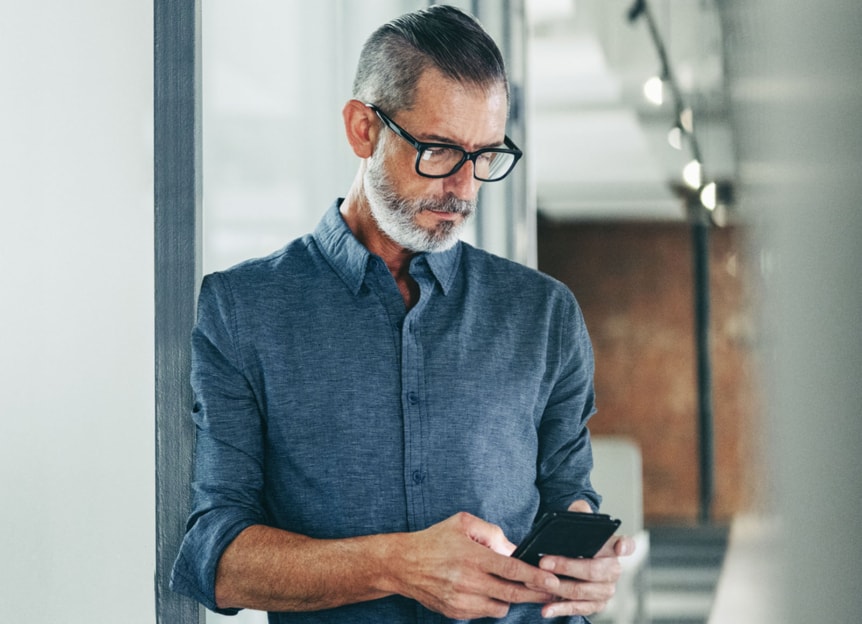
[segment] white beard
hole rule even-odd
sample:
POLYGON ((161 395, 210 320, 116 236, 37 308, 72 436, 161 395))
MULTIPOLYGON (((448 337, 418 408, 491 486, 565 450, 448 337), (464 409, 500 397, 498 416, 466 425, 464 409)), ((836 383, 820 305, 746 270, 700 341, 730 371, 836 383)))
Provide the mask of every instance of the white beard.
POLYGON ((408 199, 398 196, 383 166, 385 150, 382 136, 375 152, 369 160, 363 179, 365 191, 372 215, 381 231, 393 241, 405 249, 415 252, 440 252, 451 248, 458 242, 460 233, 476 207, 476 201, 460 200, 452 196, 442 200, 432 199, 408 199), (442 221, 435 227, 429 230, 415 223, 415 217, 424 210, 444 211, 461 214, 463 218, 458 221, 442 221))

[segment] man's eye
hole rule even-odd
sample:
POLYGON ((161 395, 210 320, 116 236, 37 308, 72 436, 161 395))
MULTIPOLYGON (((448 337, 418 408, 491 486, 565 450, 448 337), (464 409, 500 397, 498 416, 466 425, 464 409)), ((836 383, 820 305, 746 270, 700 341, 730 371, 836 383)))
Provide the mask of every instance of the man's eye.
POLYGON ((455 150, 443 147, 427 147, 423 152, 423 160, 448 160, 459 157, 457 150, 455 150))

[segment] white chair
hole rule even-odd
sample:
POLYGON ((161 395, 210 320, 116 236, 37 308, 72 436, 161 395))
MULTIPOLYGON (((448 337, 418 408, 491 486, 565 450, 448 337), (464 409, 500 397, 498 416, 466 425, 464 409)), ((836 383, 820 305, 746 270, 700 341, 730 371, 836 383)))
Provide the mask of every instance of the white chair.
POLYGON ((592 441, 594 467, 591 478, 593 486, 603 498, 601 512, 619 518, 622 522, 619 532, 632 537, 636 543, 636 550, 634 554, 621 560, 623 571, 617 586, 617 592, 604 611, 589 618, 596 624, 630 624, 647 622, 646 608, 647 574, 649 555, 649 535, 643 525, 643 495, 642 462, 639 446, 631 439, 621 436, 593 436, 592 441))

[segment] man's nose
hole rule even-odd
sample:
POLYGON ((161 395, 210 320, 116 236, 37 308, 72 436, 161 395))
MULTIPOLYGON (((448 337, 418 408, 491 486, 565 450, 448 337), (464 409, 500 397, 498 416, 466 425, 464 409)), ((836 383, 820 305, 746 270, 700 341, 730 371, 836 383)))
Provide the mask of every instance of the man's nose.
POLYGON ((444 179, 444 189, 451 193, 459 199, 469 201, 476 198, 481 182, 474 177, 474 165, 472 161, 468 160, 461 167, 458 171, 444 179))

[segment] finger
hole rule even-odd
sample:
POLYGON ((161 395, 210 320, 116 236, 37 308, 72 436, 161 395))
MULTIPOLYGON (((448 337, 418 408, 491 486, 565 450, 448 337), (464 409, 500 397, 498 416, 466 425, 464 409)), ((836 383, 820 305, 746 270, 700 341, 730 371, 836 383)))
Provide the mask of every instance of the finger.
POLYGON ((569 511, 585 513, 593 513, 592 507, 584 500, 577 500, 569 505, 568 510, 569 511))
POLYGON ((562 579, 557 595, 553 600, 556 601, 569 601, 595 603, 599 603, 606 602, 612 598, 615 592, 615 583, 611 582, 586 582, 575 580, 562 579))
POLYGON ((629 556, 635 552, 636 545, 634 541, 631 537, 619 535, 621 536, 612 536, 603 546, 595 556, 596 558, 607 557, 612 557, 629 556))
POLYGON ((574 559, 549 555, 542 558, 539 563, 540 568, 556 575, 588 582, 607 582, 616 583, 621 573, 621 565, 616 557, 610 557, 574 559))
POLYGON ((508 557, 515 551, 516 545, 507 539, 501 529, 496 532, 492 532, 487 544, 483 544, 499 554, 508 557))
POLYGON ((555 602, 544 605, 541 612, 544 618, 578 615, 588 616, 603 610, 607 604, 606 602, 568 601, 563 602, 555 602))
POLYGON ((481 596, 506 604, 519 603, 543 603, 556 599, 560 581, 556 576, 514 559, 494 553, 488 549, 475 544, 465 558, 470 564, 468 568, 454 574, 450 579, 458 594, 466 595, 481 596))
MULTIPOLYGON (((508 604, 533 603, 547 603, 554 600, 559 600, 557 593, 552 593, 543 589, 501 579, 496 579, 485 587, 489 597, 501 602, 508 604)), ((559 588, 554 591, 559 593, 559 588)))
MULTIPOLYGON (((522 586, 547 593, 554 594, 559 589, 560 580, 556 575, 526 563, 518 559, 495 555, 490 562, 489 572, 502 580, 512 582, 522 586)), ((536 601, 531 599, 526 601, 536 601)))
POLYGON ((432 610, 437 611, 454 620, 470 620, 489 617, 497 619, 506 617, 509 610, 509 604, 483 595, 461 595, 451 604, 437 604, 433 601, 424 604, 432 610))
POLYGON ((470 514, 464 513, 458 519, 463 523, 465 532, 472 540, 489 548, 502 555, 509 556, 514 551, 516 547, 512 542, 508 540, 500 527, 470 514))

